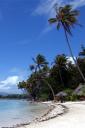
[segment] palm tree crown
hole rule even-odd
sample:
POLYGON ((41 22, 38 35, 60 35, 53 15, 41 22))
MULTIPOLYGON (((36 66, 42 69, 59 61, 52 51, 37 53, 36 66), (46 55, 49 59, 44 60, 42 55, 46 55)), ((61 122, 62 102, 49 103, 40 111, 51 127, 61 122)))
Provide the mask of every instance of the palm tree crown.
POLYGON ((48 65, 48 63, 43 55, 39 54, 35 57, 37 58, 32 58, 34 62, 34 65, 29 66, 32 68, 35 68, 35 70, 39 70, 37 69, 41 70, 39 69, 46 67, 44 66, 48 65))
POLYGON ((63 7, 59 7, 59 9, 56 8, 56 17, 54 18, 49 19, 48 21, 52 24, 52 23, 56 23, 57 25, 57 29, 61 29, 60 28, 62 25, 64 29, 68 34, 72 35, 71 31, 71 27, 74 27, 74 25, 78 24, 77 17, 79 15, 79 11, 75 10, 72 10, 72 6, 70 5, 66 5, 63 7))
POLYGON ((59 67, 66 67, 67 59, 65 55, 63 54, 61 55, 57 55, 54 61, 55 65, 57 65, 59 67))

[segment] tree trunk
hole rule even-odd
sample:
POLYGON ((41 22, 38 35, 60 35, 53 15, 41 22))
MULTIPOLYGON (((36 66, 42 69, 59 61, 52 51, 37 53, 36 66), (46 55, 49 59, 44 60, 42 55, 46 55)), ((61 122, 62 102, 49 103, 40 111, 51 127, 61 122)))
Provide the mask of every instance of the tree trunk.
POLYGON ((72 50, 69 42, 66 30, 64 28, 65 34, 65 35, 68 46, 70 53, 76 65, 81 76, 85 83, 85 78, 78 64, 76 59, 74 58, 72 50))
POLYGON ((55 96, 54 91, 49 83, 44 79, 42 80, 47 84, 51 91, 53 96, 54 101, 55 100, 55 96))

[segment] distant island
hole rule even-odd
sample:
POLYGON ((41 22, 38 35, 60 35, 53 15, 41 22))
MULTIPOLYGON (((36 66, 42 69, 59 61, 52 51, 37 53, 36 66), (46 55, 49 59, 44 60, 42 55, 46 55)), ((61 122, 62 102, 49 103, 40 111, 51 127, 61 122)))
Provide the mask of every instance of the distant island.
POLYGON ((0 99, 29 99, 28 95, 24 94, 12 94, 0 93, 0 99))

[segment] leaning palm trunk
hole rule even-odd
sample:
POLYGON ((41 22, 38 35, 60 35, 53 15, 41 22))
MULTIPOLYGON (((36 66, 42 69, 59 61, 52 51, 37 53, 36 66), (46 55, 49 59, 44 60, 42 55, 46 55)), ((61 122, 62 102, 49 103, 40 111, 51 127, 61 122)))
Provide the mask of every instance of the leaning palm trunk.
POLYGON ((51 85, 44 79, 43 78, 43 82, 45 82, 47 84, 51 91, 53 96, 53 100, 55 100, 55 94, 53 89, 51 85))
POLYGON ((73 10, 72 6, 70 5, 66 5, 63 7, 59 7, 59 9, 56 8, 56 17, 54 18, 49 19, 49 21, 52 25, 52 23, 57 23, 57 29, 59 30, 61 26, 64 28, 66 40, 70 51, 70 53, 76 65, 81 76, 85 83, 85 78, 78 64, 76 59, 74 58, 71 47, 70 46, 69 40, 68 39, 68 35, 67 35, 68 33, 71 37, 72 36, 71 29, 72 27, 73 29, 74 25, 78 25, 82 26, 78 23, 77 16, 79 15, 79 11, 77 10, 73 10))
POLYGON ((85 78, 78 64, 76 59, 74 58, 73 54, 69 41, 67 33, 65 29, 64 28, 66 40, 68 45, 69 50, 73 60, 74 60, 75 63, 82 78, 85 83, 85 78))

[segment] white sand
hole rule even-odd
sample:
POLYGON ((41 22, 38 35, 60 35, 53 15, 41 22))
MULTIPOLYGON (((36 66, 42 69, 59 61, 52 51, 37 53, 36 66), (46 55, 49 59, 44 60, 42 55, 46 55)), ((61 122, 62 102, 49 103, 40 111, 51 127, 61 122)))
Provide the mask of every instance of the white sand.
MULTIPOLYGON (((22 128, 85 128, 85 102, 66 102, 68 103, 64 103, 62 104, 69 108, 69 111, 65 114, 61 116, 59 116, 53 119, 48 120, 48 121, 33 123, 27 126, 21 127, 22 128)), ((56 112, 54 111, 57 109, 55 109, 52 114, 56 112)))

